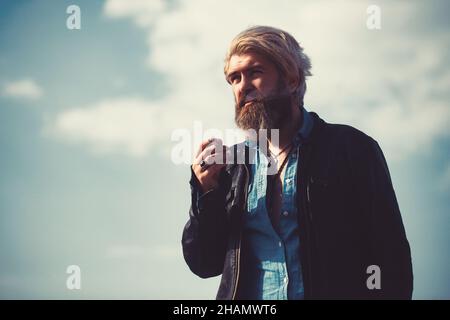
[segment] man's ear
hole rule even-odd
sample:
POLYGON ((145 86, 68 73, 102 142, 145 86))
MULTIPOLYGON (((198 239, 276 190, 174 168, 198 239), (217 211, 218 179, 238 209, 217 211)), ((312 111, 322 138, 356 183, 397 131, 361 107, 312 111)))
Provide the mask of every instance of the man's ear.
POLYGON ((290 78, 287 83, 288 83, 289 92, 292 93, 296 92, 298 90, 299 84, 299 79, 297 78, 290 78))

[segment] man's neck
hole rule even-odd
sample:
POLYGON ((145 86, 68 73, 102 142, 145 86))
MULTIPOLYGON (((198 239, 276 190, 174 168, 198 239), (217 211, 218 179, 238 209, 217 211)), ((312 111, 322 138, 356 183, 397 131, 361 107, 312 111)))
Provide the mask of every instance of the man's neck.
POLYGON ((303 123, 303 116, 302 109, 297 106, 294 106, 291 121, 287 122, 284 126, 279 129, 279 139, 269 139, 269 148, 274 154, 278 154, 282 150, 291 142, 295 135, 301 127, 303 123))

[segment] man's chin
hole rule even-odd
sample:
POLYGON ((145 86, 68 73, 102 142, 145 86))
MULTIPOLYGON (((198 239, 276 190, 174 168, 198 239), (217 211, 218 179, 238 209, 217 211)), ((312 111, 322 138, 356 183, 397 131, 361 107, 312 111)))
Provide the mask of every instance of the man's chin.
POLYGON ((242 125, 238 125, 238 128, 244 131, 253 131, 257 133, 259 133, 260 131, 264 131, 275 130, 273 129, 279 130, 279 128, 274 126, 261 125, 259 126, 252 126, 246 125, 248 126, 242 125))
POLYGON ((278 130, 279 126, 280 125, 276 125, 269 120, 265 119, 261 116, 257 119, 246 119, 245 117, 239 118, 236 120, 236 124, 240 129, 245 130, 253 130, 257 132, 260 130, 269 130, 277 128, 278 130))
POLYGON ((280 94, 269 97, 262 100, 254 101, 250 101, 239 107, 236 106, 236 110, 240 113, 235 117, 235 121, 238 127, 243 130, 253 130, 257 131, 262 129, 266 130, 279 129, 285 121, 289 121, 289 112, 291 100, 290 96, 285 94, 280 94))

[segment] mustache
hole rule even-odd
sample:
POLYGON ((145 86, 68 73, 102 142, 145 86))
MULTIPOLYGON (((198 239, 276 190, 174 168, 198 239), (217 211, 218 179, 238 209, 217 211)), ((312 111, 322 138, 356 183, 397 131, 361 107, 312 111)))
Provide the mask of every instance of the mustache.
POLYGON ((243 97, 239 99, 240 100, 236 103, 239 108, 240 109, 244 107, 244 106, 247 102, 256 103, 260 103, 264 102, 264 98, 260 97, 257 97, 249 99, 248 98, 247 96, 243 96, 243 97))
POLYGON ((269 107, 275 106, 280 103, 287 103, 290 101, 291 97, 292 96, 288 93, 284 93, 280 94, 277 94, 266 97, 258 97, 250 99, 247 99, 248 96, 244 96, 238 100, 236 104, 239 110, 242 109, 247 102, 256 103, 261 103, 269 107))

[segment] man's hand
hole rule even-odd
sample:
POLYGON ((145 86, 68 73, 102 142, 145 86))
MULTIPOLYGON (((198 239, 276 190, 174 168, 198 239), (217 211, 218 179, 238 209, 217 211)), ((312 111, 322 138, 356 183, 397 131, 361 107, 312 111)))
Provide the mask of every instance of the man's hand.
POLYGON ((204 140, 201 144, 197 152, 192 168, 199 182, 203 193, 217 187, 221 169, 226 165, 226 156, 228 148, 222 144, 222 140, 214 138, 212 139, 204 140), (202 162, 204 166, 201 166, 202 162))

